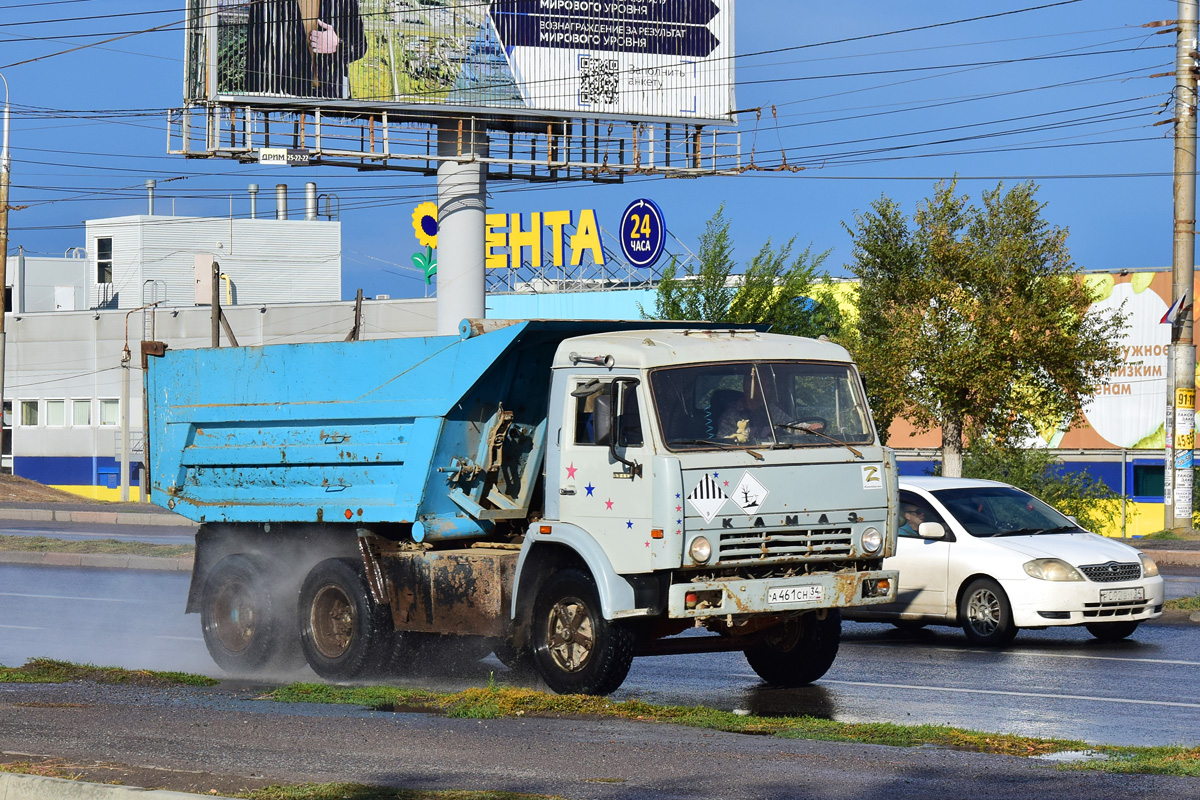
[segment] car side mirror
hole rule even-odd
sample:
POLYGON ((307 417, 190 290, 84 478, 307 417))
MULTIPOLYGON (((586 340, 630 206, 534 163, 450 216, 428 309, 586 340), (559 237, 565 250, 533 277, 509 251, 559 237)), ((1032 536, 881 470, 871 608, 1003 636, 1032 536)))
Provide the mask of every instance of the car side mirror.
POLYGON ((946 537, 946 531, 943 525, 938 522, 924 522, 919 525, 918 534, 922 539, 937 540, 944 540, 946 537))

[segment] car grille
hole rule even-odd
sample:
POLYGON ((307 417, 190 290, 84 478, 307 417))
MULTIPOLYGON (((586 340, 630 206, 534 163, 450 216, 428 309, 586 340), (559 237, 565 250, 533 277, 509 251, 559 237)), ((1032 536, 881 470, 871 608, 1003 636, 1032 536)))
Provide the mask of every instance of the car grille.
POLYGON ((1148 602, 1144 600, 1138 601, 1126 601, 1103 603, 1084 603, 1083 618, 1105 618, 1131 616, 1143 613, 1148 608, 1148 602))
POLYGON ((750 563, 771 560, 827 560, 848 557, 852 549, 852 537, 850 528, 833 528, 829 529, 794 530, 775 532, 753 531, 734 531, 722 532, 720 536, 718 559, 720 564, 750 563))
POLYGON ((1117 582, 1135 580, 1141 577, 1141 565, 1135 562, 1129 563, 1108 562, 1104 564, 1080 566, 1080 569, 1085 576, 1092 581, 1102 583, 1117 582))

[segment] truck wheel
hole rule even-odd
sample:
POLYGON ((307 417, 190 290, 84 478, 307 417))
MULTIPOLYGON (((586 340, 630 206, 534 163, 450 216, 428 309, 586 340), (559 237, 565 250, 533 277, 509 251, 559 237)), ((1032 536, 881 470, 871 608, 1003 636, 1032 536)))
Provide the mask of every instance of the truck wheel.
POLYGON ((374 605, 366 579, 350 560, 334 558, 320 562, 310 571, 301 588, 298 610, 300 620, 301 646, 309 666, 321 677, 328 680, 350 680, 378 667, 386 655, 385 648, 391 644, 390 628, 385 613, 374 605))
POLYGON ((555 573, 541 586, 534 603, 531 624, 533 661, 540 676, 553 691, 562 694, 606 695, 618 688, 628 674, 633 658, 634 636, 631 630, 603 617, 595 583, 590 575, 578 569, 567 569, 555 573))
POLYGON ((753 670, 766 682, 780 686, 798 686, 811 683, 822 677, 834 662, 838 651, 841 631, 840 613, 836 608, 826 611, 824 618, 819 618, 819 612, 810 612, 786 621, 767 632, 763 640, 745 650, 746 659, 753 670))
POLYGON ((1002 647, 1011 642, 1016 635, 1018 630, 1013 621, 1011 607, 1004 590, 993 580, 979 577, 968 586, 960 601, 959 620, 969 642, 974 645, 989 647, 1002 647))
POLYGON ((235 554, 226 557, 217 563, 205 580, 201 603, 201 618, 203 637, 210 654, 219 667, 229 673, 244 674, 259 671, 281 650, 286 633, 274 609, 266 571, 245 555, 235 554))

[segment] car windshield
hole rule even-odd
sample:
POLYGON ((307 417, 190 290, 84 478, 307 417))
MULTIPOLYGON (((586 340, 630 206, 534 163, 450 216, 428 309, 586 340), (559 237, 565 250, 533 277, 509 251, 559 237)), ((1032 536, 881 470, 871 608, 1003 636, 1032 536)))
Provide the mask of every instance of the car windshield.
POLYGON ((725 362, 693 366, 661 368, 650 373, 650 385, 664 442, 672 450, 791 447, 871 444, 875 439, 856 373, 848 364, 803 362, 725 362))
POLYGON ((1083 530, 1069 518, 1033 496, 1014 487, 1002 486, 988 486, 937 490, 932 493, 971 535, 979 537, 1050 534, 1055 533, 1076 532, 1083 530))

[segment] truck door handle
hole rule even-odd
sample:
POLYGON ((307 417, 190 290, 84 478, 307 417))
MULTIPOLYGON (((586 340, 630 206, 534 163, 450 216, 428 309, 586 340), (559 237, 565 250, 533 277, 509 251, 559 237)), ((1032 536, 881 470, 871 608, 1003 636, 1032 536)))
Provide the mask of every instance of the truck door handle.
POLYGON ((576 494, 576 490, 573 488, 561 488, 560 491, 560 495, 564 495, 573 496, 576 494))

